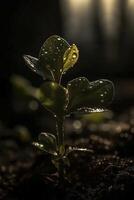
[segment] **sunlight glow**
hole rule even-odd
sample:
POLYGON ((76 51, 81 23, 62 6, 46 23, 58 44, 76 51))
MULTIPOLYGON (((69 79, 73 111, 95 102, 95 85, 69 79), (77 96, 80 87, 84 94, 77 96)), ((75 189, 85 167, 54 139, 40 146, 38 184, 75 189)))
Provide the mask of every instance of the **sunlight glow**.
POLYGON ((102 25, 107 38, 112 38, 116 37, 116 35, 118 30, 118 26, 119 20, 118 22, 119 16, 118 18, 119 8, 119 4, 118 6, 119 1, 117 0, 100 0, 101 13, 102 25))
POLYGON ((92 12, 91 11, 91 4, 92 0, 60 0, 61 4, 64 23, 63 22, 65 34, 67 37, 68 38, 73 40, 75 37, 75 41, 76 39, 79 41, 86 41, 89 39, 90 35, 90 28, 91 17, 90 17, 92 12))
POLYGON ((132 5, 134 8, 134 0, 128 0, 128 4, 131 8, 132 5))
MULTIPOLYGON (((127 7, 127 14, 129 19, 130 17, 130 23, 133 23, 134 25, 133 19, 134 21, 134 0, 128 0, 127 7)), ((128 21, 129 21, 129 20, 128 19, 128 21)))
POLYGON ((83 12, 83 10, 87 9, 89 4, 91 1, 92 0, 68 0, 68 3, 70 7, 73 11, 79 12, 83 12))

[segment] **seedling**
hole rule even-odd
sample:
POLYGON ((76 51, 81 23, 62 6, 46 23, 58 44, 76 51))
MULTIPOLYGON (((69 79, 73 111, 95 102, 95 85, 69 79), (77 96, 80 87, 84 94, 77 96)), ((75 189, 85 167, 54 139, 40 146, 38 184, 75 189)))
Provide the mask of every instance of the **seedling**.
POLYGON ((103 79, 91 82, 85 77, 80 77, 73 80, 69 81, 66 87, 62 86, 61 83, 62 76, 71 68, 74 66, 78 59, 79 55, 79 50, 75 44, 70 45, 62 38, 56 35, 53 35, 47 39, 41 48, 38 58, 33 57, 29 55, 24 55, 24 59, 26 63, 31 70, 42 76, 44 82, 40 88, 34 88, 24 81, 19 82, 21 90, 37 99, 43 106, 46 109, 52 113, 56 120, 56 128, 57 132, 56 134, 48 133, 41 133, 38 138, 38 141, 33 143, 33 144, 42 151, 46 152, 52 156, 52 160, 57 163, 59 175, 62 178, 64 174, 63 163, 64 158, 66 158, 69 153, 73 151, 91 151, 87 149, 81 149, 74 147, 65 148, 64 139, 64 123, 65 117, 71 113, 84 113, 99 112, 103 112, 106 106, 112 101, 114 90, 113 84, 111 81, 103 79))

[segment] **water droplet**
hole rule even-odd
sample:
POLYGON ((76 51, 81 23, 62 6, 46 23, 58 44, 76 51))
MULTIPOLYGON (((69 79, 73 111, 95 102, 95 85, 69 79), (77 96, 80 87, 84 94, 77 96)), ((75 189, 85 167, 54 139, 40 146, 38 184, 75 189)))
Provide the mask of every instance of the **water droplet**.
POLYGON ((68 58, 64 57, 63 60, 64 61, 68 58))
POLYGON ((102 82, 104 81, 99 81, 100 84, 104 83, 102 82))
POLYGON ((78 108, 77 111, 82 113, 86 113, 84 112, 89 113, 93 113, 104 112, 104 109, 97 108, 93 108, 83 107, 82 108, 78 108))
POLYGON ((60 41, 62 39, 59 37, 56 39, 60 41))
POLYGON ((92 89, 92 86, 90 86, 89 89, 92 89))
POLYGON ((59 47, 56 47, 57 51, 57 53, 61 51, 60 50, 59 47))
POLYGON ((103 97, 105 95, 102 94, 99 96, 103 97))
POLYGON ((48 52, 46 51, 43 53, 48 54, 48 52))
POLYGON ((72 57, 74 60, 77 56, 77 54, 75 53, 73 53, 72 57))
POLYGON ((60 69, 60 72, 62 72, 62 69, 60 69))
POLYGON ((33 142, 33 145, 40 148, 43 148, 43 144, 41 144, 37 142, 33 142))

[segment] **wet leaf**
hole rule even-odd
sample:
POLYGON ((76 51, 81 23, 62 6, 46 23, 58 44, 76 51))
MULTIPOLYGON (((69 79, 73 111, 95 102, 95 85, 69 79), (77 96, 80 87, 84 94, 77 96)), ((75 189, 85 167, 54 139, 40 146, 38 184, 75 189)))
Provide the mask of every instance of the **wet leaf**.
POLYGON ((49 80, 53 80, 54 81, 59 82, 61 75, 63 71, 63 57, 65 52, 70 46, 64 39, 56 35, 52 35, 54 36, 49 37, 45 42, 42 47, 39 54, 39 58, 38 65, 40 66, 40 70, 44 73, 42 74, 46 74, 49 72, 49 80))
POLYGON ((39 68, 38 63, 38 59, 29 55, 24 55, 23 57, 26 64, 32 71, 37 73, 38 74, 43 77, 44 80, 45 78, 45 77, 41 70, 39 68))
POLYGON ((67 89, 58 84, 54 82, 46 82, 41 86, 40 91, 39 97, 41 102, 43 106, 51 112, 58 117, 62 117, 64 115, 67 104, 68 99, 67 96, 67 89))
POLYGON ((87 78, 83 77, 79 77, 81 78, 77 78, 69 82, 67 86, 69 96, 68 113, 71 112, 84 112, 88 113, 93 112, 100 112, 105 111, 102 109, 109 104, 112 100, 113 99, 114 89, 113 84, 111 81, 103 79, 102 80, 98 80, 93 82, 89 82, 87 78))
POLYGON ((59 36, 55 35, 53 35, 47 39, 41 48, 40 52, 39 53, 39 57, 37 58, 33 57, 29 55, 24 55, 23 57, 25 61, 25 62, 30 69, 43 77, 44 80, 54 81, 59 83, 63 74, 74 65, 77 61, 79 56, 79 52, 77 46, 74 44, 70 46, 64 39, 59 36))
POLYGON ((56 138, 53 134, 47 133, 41 133, 38 138, 40 144, 44 145, 43 146, 44 151, 45 151, 52 154, 56 155, 57 153, 57 147, 56 138))
POLYGON ((38 142, 34 142, 31 144, 40 150, 50 154, 54 156, 57 156, 57 152, 50 151, 44 147, 44 145, 38 142))
POLYGON ((70 146, 67 150, 66 153, 66 155, 69 155, 71 153, 76 153, 83 152, 90 153, 90 154, 94 152, 93 150, 85 148, 73 147, 70 146))
POLYGON ((76 45, 74 44, 70 46, 66 51, 63 58, 64 64, 63 68, 63 72, 65 72, 69 69, 74 66, 74 65, 77 61, 79 56, 79 51, 76 45))
POLYGON ((33 142, 32 145, 33 145, 39 149, 39 150, 44 151, 44 147, 43 144, 42 144, 38 142, 33 142))

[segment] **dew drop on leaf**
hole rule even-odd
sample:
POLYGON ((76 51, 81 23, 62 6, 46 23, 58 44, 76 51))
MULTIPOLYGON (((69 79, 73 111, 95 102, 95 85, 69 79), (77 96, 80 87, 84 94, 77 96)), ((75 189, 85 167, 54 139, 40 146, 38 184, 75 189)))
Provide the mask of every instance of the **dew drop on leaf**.
POLYGON ((60 41, 62 39, 59 37, 56 39, 60 41))
POLYGON ((72 57, 74 60, 77 56, 77 54, 75 53, 73 53, 72 57))
POLYGON ((93 108, 83 107, 76 110, 81 113, 98 113, 106 111, 106 110, 98 108, 93 108))

